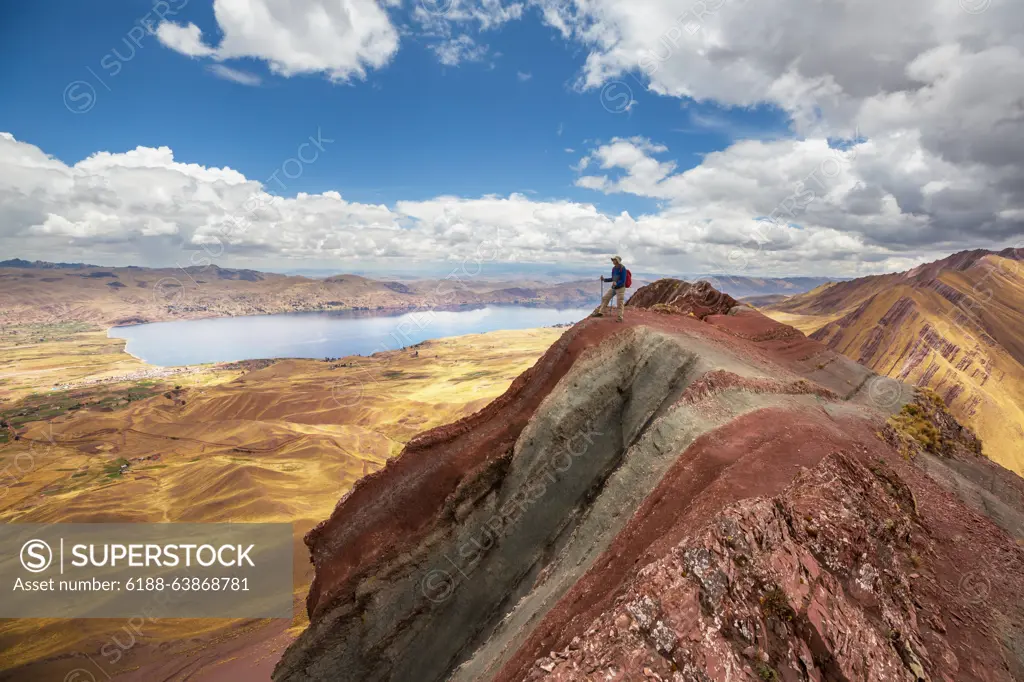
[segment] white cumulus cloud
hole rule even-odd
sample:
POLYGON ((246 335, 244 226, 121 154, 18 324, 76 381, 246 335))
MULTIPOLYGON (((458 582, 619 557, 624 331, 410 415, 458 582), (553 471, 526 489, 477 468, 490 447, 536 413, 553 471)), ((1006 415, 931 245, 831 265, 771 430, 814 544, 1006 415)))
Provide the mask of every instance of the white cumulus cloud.
POLYGON ((387 4, 372 0, 214 0, 214 12, 222 37, 216 47, 203 43, 200 29, 193 24, 183 25, 165 21, 156 28, 157 35, 163 44, 184 54, 195 57, 211 56, 217 59, 252 58, 266 61, 272 72, 285 76, 310 73, 324 73, 329 79, 341 81, 365 77, 369 69, 378 69, 387 64, 398 49, 399 37, 386 8, 387 4))
MULTIPOLYGON (((538 200, 519 194, 466 197, 451 195, 387 205, 349 201, 337 190, 281 196, 275 180, 254 181, 235 170, 182 162, 166 147, 96 153, 70 166, 9 134, 0 134, 0 252, 21 257, 73 261, 185 263, 192 253, 216 257, 224 264, 272 267, 298 260, 390 264, 407 268, 415 263, 484 258, 488 261, 582 263, 618 251, 639 268, 695 273, 851 275, 906 268, 962 247, 1001 246, 1024 214, 1012 191, 992 190, 992 179, 924 153, 919 140, 904 138, 864 141, 845 151, 830 148, 825 140, 744 141, 708 156, 700 166, 684 171, 661 159, 670 149, 642 138, 617 139, 593 149, 583 158, 581 184, 606 193, 626 193, 659 200, 661 208, 645 214, 603 212, 593 204, 563 199, 538 200), (966 229, 966 225, 989 224, 988 232, 966 229)), ((312 146, 302 152, 305 158, 315 158, 312 146)))
POLYGON ((166 46, 185 55, 192 57, 204 57, 214 55, 217 51, 203 43, 201 29, 193 23, 185 25, 180 25, 173 22, 166 21, 157 26, 155 33, 159 41, 166 46))

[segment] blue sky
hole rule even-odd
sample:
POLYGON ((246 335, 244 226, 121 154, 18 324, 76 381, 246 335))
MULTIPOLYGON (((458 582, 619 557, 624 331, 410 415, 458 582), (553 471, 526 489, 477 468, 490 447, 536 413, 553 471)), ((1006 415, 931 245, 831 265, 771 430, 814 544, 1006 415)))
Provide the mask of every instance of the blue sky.
MULTIPOLYGON (((451 67, 440 64, 423 39, 409 41, 386 68, 347 83, 332 83, 317 75, 277 78, 256 60, 239 60, 232 65, 263 79, 256 87, 226 81, 210 71, 207 63, 184 57, 162 46, 152 34, 133 41, 129 33, 154 6, 145 0, 92 3, 61 0, 20 5, 4 22, 5 51, 21 57, 3 73, 2 128, 71 164, 97 151, 127 151, 139 145, 172 147, 177 161, 233 168, 254 179, 267 178, 317 128, 337 143, 284 194, 337 190, 350 200, 391 203, 400 199, 424 199, 443 194, 466 196, 518 192, 597 203, 604 211, 650 211, 656 203, 638 197, 606 196, 574 186, 574 165, 592 143, 638 135, 671 145, 671 158, 683 169, 698 165, 702 154, 727 147, 733 133, 744 136, 786 132, 786 116, 772 109, 725 109, 645 92, 644 82, 631 75, 605 93, 613 110, 629 93, 638 101, 627 113, 610 112, 602 105, 601 92, 573 88, 588 53, 536 19, 514 22, 489 35, 489 55, 481 61, 451 67), (95 91, 96 102, 87 113, 72 113, 62 102, 66 86, 80 80, 95 91), (47 39, 39 40, 37 26, 47 26, 47 39)), ((217 26, 210 3, 192 0, 173 18, 216 36, 217 26)), ((84 85, 69 93, 70 98, 85 98, 84 85)))
POLYGON ((1024 59, 1009 47, 1017 10, 998 6, 966 17, 936 10, 922 0, 895 14, 883 0, 838 0, 828 13, 809 0, 770 0, 764 8, 719 2, 698 20, 677 0, 292 0, 121 0, 99 3, 54 0, 43 3, 6 3, 0 11, 0 133, 0 191, 13 198, 0 208, 0 240, 5 252, 32 258, 173 263, 180 251, 221 241, 224 263, 271 268, 323 267, 341 261, 401 270, 463 257, 493 230, 505 231, 501 261, 582 264, 607 251, 621 251, 637 265, 671 271, 743 270, 739 274, 854 274, 901 269, 960 248, 1004 245, 1021 233, 1021 197, 1012 180, 1022 149, 984 137, 1014 108, 1006 87, 1024 59), (284 187, 268 181, 311 135, 333 140, 284 187), (228 237, 222 225, 237 219, 246 199, 263 191, 292 200, 253 216, 253 229, 228 237), (866 35, 858 25, 885 19, 885 30, 866 35), (960 84, 977 81, 987 73, 981 93, 960 84), (847 140, 837 161, 835 139, 847 140))

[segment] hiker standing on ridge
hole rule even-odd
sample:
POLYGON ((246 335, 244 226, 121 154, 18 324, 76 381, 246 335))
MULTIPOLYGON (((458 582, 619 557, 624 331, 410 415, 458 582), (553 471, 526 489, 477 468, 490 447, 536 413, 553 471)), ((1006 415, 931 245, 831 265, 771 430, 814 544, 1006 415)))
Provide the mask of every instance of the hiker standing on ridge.
POLYGON ((612 285, 607 292, 603 294, 600 307, 592 314, 596 317, 603 317, 613 295, 617 296, 618 315, 617 322, 623 321, 625 291, 631 284, 631 273, 623 266, 620 256, 614 256, 610 259, 614 264, 611 278, 600 277, 600 282, 611 282, 612 285))

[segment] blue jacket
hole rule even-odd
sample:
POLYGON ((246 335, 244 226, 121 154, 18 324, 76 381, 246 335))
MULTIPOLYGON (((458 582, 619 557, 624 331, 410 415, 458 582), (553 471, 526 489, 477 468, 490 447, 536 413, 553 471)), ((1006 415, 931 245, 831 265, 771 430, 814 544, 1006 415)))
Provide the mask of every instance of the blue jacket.
POLYGON ((612 282, 612 288, 617 289, 625 287, 626 277, 626 270, 625 266, 620 264, 613 267, 611 279, 604 280, 612 282))

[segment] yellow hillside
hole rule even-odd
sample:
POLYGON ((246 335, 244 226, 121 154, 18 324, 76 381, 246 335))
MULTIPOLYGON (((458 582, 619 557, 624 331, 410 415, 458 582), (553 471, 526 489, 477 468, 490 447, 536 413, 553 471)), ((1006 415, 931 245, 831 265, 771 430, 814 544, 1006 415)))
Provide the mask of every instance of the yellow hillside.
POLYGON ((983 440, 985 454, 1005 467, 1024 475, 1024 321, 1024 263, 990 254, 964 268, 942 267, 935 278, 916 277, 914 273, 865 278, 792 299, 768 314, 787 323, 804 320, 802 328, 834 349, 886 375, 936 390, 962 422, 972 427, 983 440), (823 310, 831 306, 838 318, 815 327, 823 310))
MULTIPOLYGON (((312 576, 302 535, 329 512, 355 480, 382 467, 415 434, 473 412, 501 393, 559 337, 560 329, 490 333, 428 342, 417 348, 337 361, 285 360, 259 368, 262 363, 240 363, 235 367, 205 368, 195 373, 117 383, 82 384, 77 370, 94 351, 104 353, 120 371, 146 366, 116 354, 92 332, 65 332, 60 340, 26 343, 10 349, 7 374, 20 373, 7 388, 0 410, 19 435, 7 429, 0 445, 0 522, 293 522, 295 533, 295 627, 304 622, 303 600, 312 576), (46 370, 47 382, 77 382, 71 389, 26 395, 21 383, 34 370, 46 370)), ((35 619, 0 621, 0 648, 4 653, 0 674, 19 665, 20 679, 62 679, 87 654, 93 657, 125 623, 111 620, 45 621, 35 619)), ((263 641, 276 634, 278 648, 288 642, 278 622, 167 620, 146 624, 144 641, 116 664, 116 671, 156 669, 189 651, 227 646, 224 641, 263 641)), ((108 376, 113 370, 94 361, 92 370, 108 376)))

